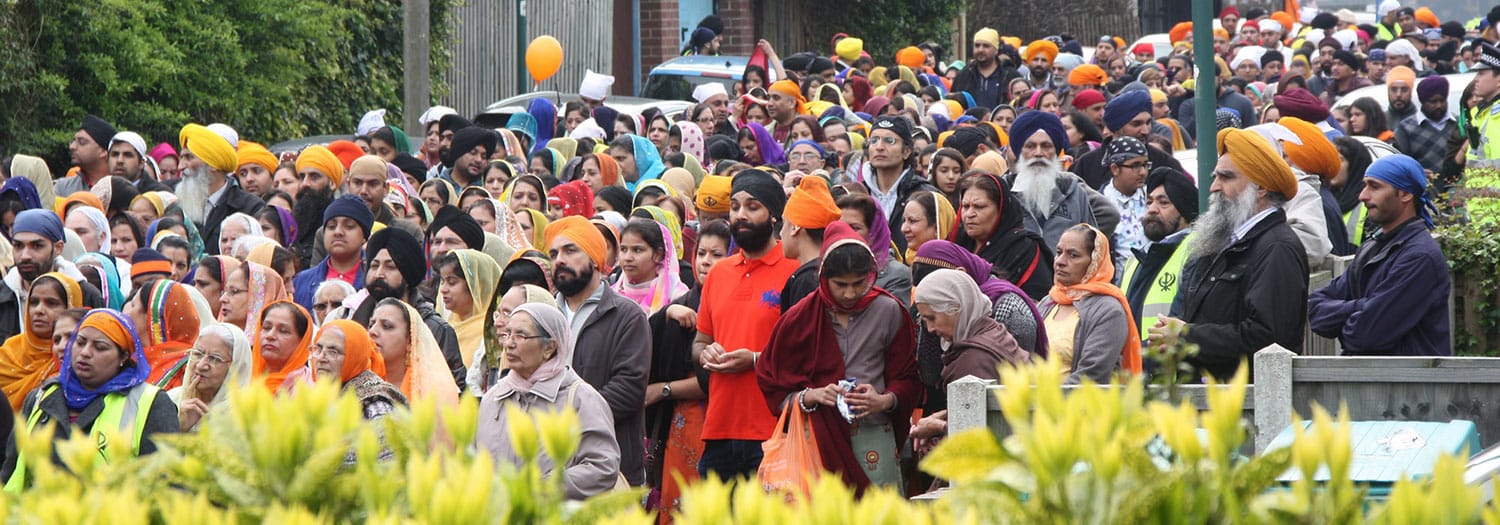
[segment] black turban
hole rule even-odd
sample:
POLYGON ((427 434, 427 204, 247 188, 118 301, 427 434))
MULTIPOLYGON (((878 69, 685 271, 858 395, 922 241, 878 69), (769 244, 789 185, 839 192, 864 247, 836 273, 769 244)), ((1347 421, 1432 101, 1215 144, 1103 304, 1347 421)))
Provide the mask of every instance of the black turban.
POLYGON ((397 267, 408 290, 423 281, 427 272, 425 253, 420 241, 411 234, 399 228, 388 227, 374 233, 366 243, 366 266, 370 265, 376 255, 383 250, 388 250, 389 256, 397 267))
POLYGON ((474 126, 469 126, 456 131, 451 141, 450 146, 443 160, 444 164, 452 167, 458 158, 468 153, 477 147, 484 146, 489 154, 494 153, 498 144, 499 135, 492 130, 474 126))
POLYGON ((483 229, 473 218, 453 206, 443 206, 437 213, 427 230, 427 235, 431 237, 441 230, 446 228, 457 234, 469 249, 479 250, 483 248, 485 240, 483 229))

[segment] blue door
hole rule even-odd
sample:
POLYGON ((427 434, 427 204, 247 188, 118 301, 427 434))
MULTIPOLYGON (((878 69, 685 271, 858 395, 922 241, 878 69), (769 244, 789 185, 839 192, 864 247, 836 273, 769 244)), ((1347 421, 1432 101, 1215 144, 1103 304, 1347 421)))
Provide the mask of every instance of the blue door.
POLYGON ((678 50, 682 49, 687 44, 692 32, 703 18, 713 13, 713 0, 679 0, 678 4, 679 18, 679 39, 678 50))

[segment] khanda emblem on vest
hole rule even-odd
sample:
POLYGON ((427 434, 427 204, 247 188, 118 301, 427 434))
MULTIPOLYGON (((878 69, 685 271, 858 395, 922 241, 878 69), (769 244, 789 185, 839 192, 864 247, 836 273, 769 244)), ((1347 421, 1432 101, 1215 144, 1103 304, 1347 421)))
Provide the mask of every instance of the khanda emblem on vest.
POLYGON ((1158 278, 1156 283, 1163 292, 1171 291, 1177 282, 1177 274, 1173 272, 1162 272, 1158 278))
POLYGON ((108 434, 107 432, 99 432, 97 435, 97 448, 100 458, 108 463, 109 457, 106 451, 109 445, 108 434))

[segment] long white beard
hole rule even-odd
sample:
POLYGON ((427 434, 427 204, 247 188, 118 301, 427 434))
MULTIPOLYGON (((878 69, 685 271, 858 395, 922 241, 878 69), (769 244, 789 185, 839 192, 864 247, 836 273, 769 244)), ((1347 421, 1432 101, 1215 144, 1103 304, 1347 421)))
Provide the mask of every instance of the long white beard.
POLYGON ((178 197, 177 201, 183 210, 185 217, 197 224, 203 224, 206 218, 205 210, 210 192, 210 174, 207 167, 183 169, 183 176, 176 188, 175 192, 178 197))
POLYGON ((1054 158, 1042 158, 1040 159, 1029 159, 1017 164, 1015 168, 1016 176, 1014 191, 1024 206, 1040 219, 1044 220, 1049 216, 1057 191, 1057 180, 1061 173, 1060 161, 1054 158))
POLYGON ((1189 254, 1191 259, 1219 254, 1230 243, 1235 229, 1246 221, 1255 213, 1257 189, 1252 185, 1241 191, 1239 198, 1231 199, 1224 197, 1222 193, 1215 193, 1210 196, 1210 205, 1207 213, 1200 216, 1193 226, 1194 232, 1189 254))

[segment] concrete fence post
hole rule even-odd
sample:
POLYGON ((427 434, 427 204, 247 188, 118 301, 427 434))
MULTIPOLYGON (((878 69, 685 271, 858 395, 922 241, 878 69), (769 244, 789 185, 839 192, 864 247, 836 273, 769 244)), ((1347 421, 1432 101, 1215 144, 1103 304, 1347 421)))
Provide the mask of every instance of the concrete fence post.
POLYGON ((1274 344, 1256 353, 1253 367, 1255 387, 1254 396, 1255 451, 1259 452, 1264 450, 1279 433, 1291 424, 1293 412, 1293 365, 1294 353, 1278 345, 1274 344))
POLYGON ((987 420, 986 413, 988 405, 988 388, 993 381, 983 380, 971 375, 950 383, 947 388, 948 422, 948 431, 950 435, 976 428, 985 428, 987 420))

